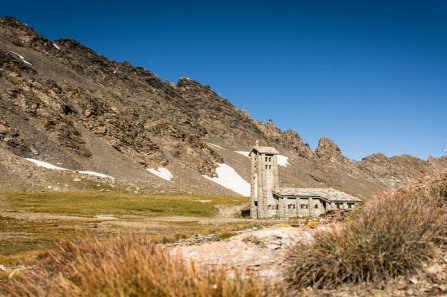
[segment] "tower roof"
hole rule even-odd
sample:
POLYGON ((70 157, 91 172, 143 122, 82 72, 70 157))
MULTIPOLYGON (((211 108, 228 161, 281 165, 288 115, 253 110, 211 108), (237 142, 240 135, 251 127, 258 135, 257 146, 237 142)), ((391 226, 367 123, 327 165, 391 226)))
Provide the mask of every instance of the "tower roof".
POLYGON ((254 146, 251 151, 255 150, 260 153, 267 154, 279 154, 279 152, 273 147, 258 146, 254 146))

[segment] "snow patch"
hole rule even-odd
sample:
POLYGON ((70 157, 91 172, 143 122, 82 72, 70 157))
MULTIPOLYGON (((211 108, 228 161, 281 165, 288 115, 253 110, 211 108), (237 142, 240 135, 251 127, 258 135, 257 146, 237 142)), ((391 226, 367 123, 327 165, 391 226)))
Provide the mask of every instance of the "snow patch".
POLYGON ((114 75, 116 72, 116 70, 114 70, 113 73, 114 75))
POLYGON ((32 65, 30 62, 26 61, 24 57, 19 54, 15 52, 12 51, 10 52, 18 56, 23 62, 27 64, 32 65))
POLYGON ((216 170, 218 177, 211 178, 205 175, 202 176, 231 190, 238 193, 243 196, 250 196, 250 184, 243 179, 233 168, 225 164, 218 164, 220 166, 216 170))
POLYGON ((53 43, 53 46, 58 50, 60 50, 60 48, 57 44, 53 43))
POLYGON ((112 179, 114 180, 115 178, 111 176, 106 175, 104 174, 91 171, 79 171, 79 173, 84 174, 91 175, 99 177, 112 179))
POLYGON ((211 143, 210 143, 207 143, 207 145, 213 147, 221 149, 225 149, 223 148, 222 147, 211 143))
POLYGON ((235 151, 235 152, 244 156, 249 157, 249 152, 241 151, 235 151))
POLYGON ((24 159, 33 163, 37 165, 48 169, 61 170, 67 170, 67 169, 59 167, 49 163, 42 161, 29 158, 24 158, 24 159))
POLYGON ((109 178, 113 180, 115 179, 114 177, 110 176, 104 174, 91 171, 77 171, 71 170, 53 165, 53 164, 42 161, 29 158, 24 158, 24 159, 33 163, 37 165, 48 169, 59 170, 75 172, 83 174, 91 175, 103 178, 109 178))
POLYGON ((147 170, 153 174, 159 177, 168 181, 171 181, 172 177, 173 179, 173 175, 168 169, 160 167, 158 169, 150 168, 145 169, 147 170))
POLYGON ((277 159, 278 165, 285 167, 288 167, 286 166, 291 164, 289 163, 288 162, 288 157, 281 155, 277 155, 277 159))
POLYGON ((212 202, 212 200, 194 200, 202 203, 205 203, 212 202))

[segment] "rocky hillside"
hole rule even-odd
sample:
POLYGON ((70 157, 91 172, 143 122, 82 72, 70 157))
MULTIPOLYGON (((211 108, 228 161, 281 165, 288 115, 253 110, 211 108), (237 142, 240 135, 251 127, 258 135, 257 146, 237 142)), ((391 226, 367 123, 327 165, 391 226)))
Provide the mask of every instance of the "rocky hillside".
POLYGON ((365 198, 383 189, 400 185, 447 167, 447 157, 425 161, 409 156, 387 157, 379 153, 368 157, 356 163, 344 157, 337 145, 323 136, 314 152, 294 130, 280 131, 271 120, 267 124, 251 118, 247 111, 238 109, 227 100, 220 97, 208 86, 187 78, 180 78, 177 84, 161 81, 158 76, 143 68, 109 60, 76 41, 68 38, 52 41, 37 33, 27 25, 11 17, 0 18, 0 176, 0 190, 104 190, 125 189, 135 191, 235 195, 234 191, 215 182, 222 175, 234 169, 241 180, 249 181, 249 159, 244 155, 258 139, 261 145, 276 146, 286 163, 279 169, 282 186, 317 187, 333 187, 365 198), (46 162, 67 170, 48 169, 24 158, 46 162), (150 172, 150 168, 159 170, 150 172))

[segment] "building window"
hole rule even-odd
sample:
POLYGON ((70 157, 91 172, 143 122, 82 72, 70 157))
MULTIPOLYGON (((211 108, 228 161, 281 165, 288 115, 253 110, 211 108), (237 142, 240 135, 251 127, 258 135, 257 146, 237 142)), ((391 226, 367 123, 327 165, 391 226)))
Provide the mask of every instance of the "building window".
POLYGON ((269 169, 271 169, 271 165, 269 165, 269 169))
POLYGON ((276 210, 280 209, 279 208, 278 203, 276 206, 276 210))
POLYGON ((257 206, 257 201, 254 201, 254 205, 257 206))
POLYGON ((272 205, 268 205, 268 209, 271 210, 272 209, 272 205))
POLYGON ((306 209, 308 209, 308 205, 306 205, 306 209))
POLYGON ((336 204, 338 210, 339 209, 340 209, 341 204, 339 203, 336 204))
POLYGON ((293 209, 296 209, 296 205, 294 203, 293 205, 293 209))
POLYGON ((353 204, 349 203, 348 206, 348 208, 352 208, 353 206, 353 204))
POLYGON ((271 162, 271 157, 269 157, 269 162, 271 162))
POLYGON ((315 204, 315 209, 318 209, 318 204, 315 204))
POLYGON ((268 169, 268 165, 265 165, 266 169, 268 169))
POLYGON ((301 204, 301 209, 304 209, 305 207, 305 205, 303 204, 301 204))
POLYGON ((265 161, 267 162, 268 161, 268 157, 265 157, 265 161))

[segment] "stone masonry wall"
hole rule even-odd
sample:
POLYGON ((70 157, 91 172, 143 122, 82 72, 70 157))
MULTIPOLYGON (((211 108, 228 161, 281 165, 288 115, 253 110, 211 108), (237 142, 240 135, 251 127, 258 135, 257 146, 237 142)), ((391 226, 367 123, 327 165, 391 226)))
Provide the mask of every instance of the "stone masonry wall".
POLYGON ((266 154, 260 153, 255 150, 253 150, 250 155, 252 163, 251 170, 252 174, 251 187, 251 200, 250 209, 252 218, 264 218, 276 216, 276 201, 273 197, 272 190, 279 186, 277 156, 274 154, 266 154))

